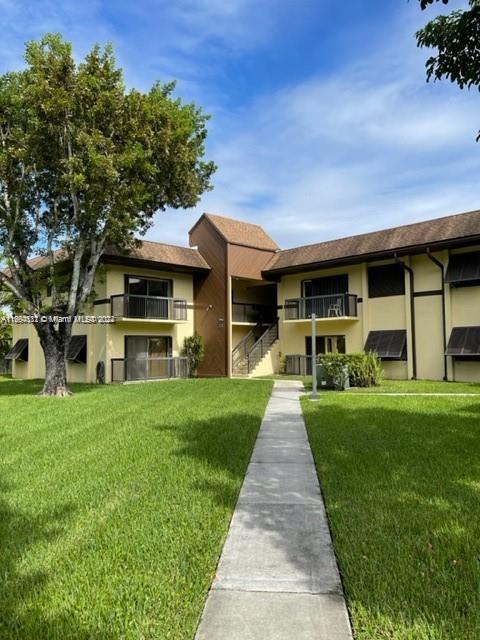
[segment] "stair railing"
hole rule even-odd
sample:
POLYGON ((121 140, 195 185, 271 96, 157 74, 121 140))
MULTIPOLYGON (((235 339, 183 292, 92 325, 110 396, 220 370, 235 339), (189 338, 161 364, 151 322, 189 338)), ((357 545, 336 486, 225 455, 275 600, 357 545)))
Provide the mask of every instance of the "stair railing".
POLYGON ((259 325, 257 326, 247 333, 233 350, 232 353, 232 371, 234 372, 239 366, 242 362, 246 362, 247 360, 248 353, 253 346, 256 342, 255 331, 259 325))
POLYGON ((250 374, 256 366, 262 359, 269 350, 274 342, 278 339, 278 317, 266 330, 249 350, 247 354, 247 370, 250 374))

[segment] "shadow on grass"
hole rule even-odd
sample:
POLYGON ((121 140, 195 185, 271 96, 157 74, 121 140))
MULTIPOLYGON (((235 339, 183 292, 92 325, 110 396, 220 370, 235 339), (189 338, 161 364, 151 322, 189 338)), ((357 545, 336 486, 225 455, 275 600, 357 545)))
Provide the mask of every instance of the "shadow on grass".
POLYGON ((333 531, 335 543, 359 639, 386 637, 397 639, 411 638, 443 640, 477 638, 480 627, 480 599, 478 589, 480 576, 480 402, 457 399, 381 399, 344 402, 341 398, 333 396, 314 407, 305 402, 307 425, 333 531))
POLYGON ((40 607, 38 600, 51 579, 55 577, 54 567, 49 571, 27 571, 25 559, 37 544, 54 543, 68 527, 68 522, 73 512, 73 506, 68 504, 59 509, 36 516, 31 516, 11 506, 7 499, 9 487, 0 483, 0 637, 4 640, 16 639, 29 640, 50 640, 54 638, 75 638, 81 640, 107 640, 114 637, 102 629, 87 629, 70 614, 48 616, 47 610, 40 607))
MULTIPOLYGON (((474 639, 480 626, 479 586, 480 572, 480 403, 463 403, 457 399, 382 400, 383 404, 378 406, 364 398, 363 405, 345 404, 341 394, 332 394, 328 402, 315 404, 315 422, 310 422, 309 433, 314 451, 349 601, 357 624, 358 638, 363 640, 385 636, 396 640, 416 637, 420 640, 474 639)), ((258 416, 233 412, 219 419, 193 421, 183 426, 156 426, 160 430, 174 430, 181 443, 175 454, 180 458, 197 459, 239 481, 243 479, 254 443, 258 416)), ((258 509, 245 510, 244 526, 265 536, 294 571, 307 574, 310 569, 300 543, 293 545, 290 523, 282 521, 282 512, 267 518, 258 518, 258 509)), ((192 482, 195 489, 206 493, 219 504, 233 509, 239 492, 220 476, 215 479, 192 482)))
POLYGON ((223 472, 211 477, 194 481, 193 488, 208 493, 215 502, 223 506, 233 507, 238 496, 240 484, 244 477, 246 471, 261 422, 257 414, 231 412, 219 418, 203 420, 190 420, 181 426, 177 424, 159 424, 152 426, 157 432, 172 432, 180 444, 174 453, 178 458, 199 461, 208 469, 223 472), (239 488, 232 488, 234 483, 239 488), (233 484, 228 480, 235 480, 233 484))
MULTIPOLYGON (((18 395, 29 396, 36 395, 42 390, 44 382, 42 379, 27 380, 15 379, 4 377, 0 377, 0 398, 4 396, 20 396, 18 395)), ((100 388, 99 385, 76 383, 69 383, 69 387, 74 394, 92 391, 100 388)))

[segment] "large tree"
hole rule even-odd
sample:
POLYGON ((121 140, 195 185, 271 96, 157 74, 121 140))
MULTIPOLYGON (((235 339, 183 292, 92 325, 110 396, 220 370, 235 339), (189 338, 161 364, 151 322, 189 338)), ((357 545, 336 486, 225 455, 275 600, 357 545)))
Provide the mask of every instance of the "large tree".
POLYGON ((10 349, 12 336, 12 327, 9 321, 9 317, 8 312, 10 308, 10 303, 12 302, 12 298, 8 290, 2 289, 0 284, 0 361, 2 360, 10 349))
MULTIPOLYGON (((93 48, 80 64, 74 62, 71 45, 57 35, 48 34, 43 39, 26 44, 25 69, 0 76, 0 261, 5 266, 0 272, 0 281, 15 297, 26 314, 73 316, 79 314, 91 295, 99 262, 107 245, 126 248, 132 244, 135 236, 147 230, 155 213, 170 207, 184 208, 196 205, 202 193, 209 188, 215 164, 203 161, 207 116, 193 104, 184 104, 173 96, 174 84, 156 84, 146 93, 125 89, 122 72, 117 66, 110 46, 93 48), (34 268, 30 260, 34 254, 43 256, 44 268, 34 268), (45 289, 48 285, 52 292, 51 303, 46 304, 45 289)), ((35 323, 45 358, 46 374, 43 395, 65 395, 69 393, 66 381, 66 356, 72 328, 71 323, 35 323)))
MULTIPOLYGON (((475 87, 480 90, 480 0, 469 0, 468 9, 452 11, 446 15, 441 15, 430 21, 416 33, 418 47, 436 48, 436 54, 429 57, 426 63, 427 79, 439 79, 446 78, 459 85, 461 89, 475 87)), ((422 10, 437 2, 448 4, 448 0, 419 0, 422 10)))

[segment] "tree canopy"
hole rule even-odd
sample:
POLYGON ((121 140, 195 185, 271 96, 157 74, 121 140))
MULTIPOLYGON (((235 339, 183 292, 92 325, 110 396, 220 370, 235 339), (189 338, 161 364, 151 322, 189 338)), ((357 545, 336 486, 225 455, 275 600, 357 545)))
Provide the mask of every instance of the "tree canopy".
MULTIPOLYGON (((122 71, 117 67, 111 46, 95 46, 79 64, 74 61, 71 44, 57 34, 48 34, 40 40, 27 43, 25 55, 26 69, 0 76, 0 263, 7 267, 0 272, 0 283, 12 292, 25 310, 33 314, 51 313, 75 316, 90 296, 100 259, 107 246, 127 247, 152 224, 154 214, 167 208, 187 208, 197 204, 202 193, 211 188, 210 180, 215 168, 213 162, 204 161, 207 115, 194 104, 185 104, 173 96, 175 84, 155 84, 145 93, 125 89, 122 71), (36 254, 44 257, 44 269, 34 269, 29 259, 36 254), (47 303, 44 293, 47 285, 53 294, 47 303)), ((60 364, 49 368, 49 353, 60 362, 68 344, 71 326, 36 326, 47 361, 47 371, 61 368, 60 364)))
MULTIPOLYGON (((416 35, 418 46, 438 49, 436 54, 428 58, 426 63, 427 79, 439 80, 445 78, 457 84, 461 89, 476 87, 480 90, 480 0, 469 0, 467 9, 453 11, 446 15, 441 15, 428 22, 416 35)), ((423 10, 430 5, 441 1, 444 5, 448 4, 448 0, 419 0, 423 10)))

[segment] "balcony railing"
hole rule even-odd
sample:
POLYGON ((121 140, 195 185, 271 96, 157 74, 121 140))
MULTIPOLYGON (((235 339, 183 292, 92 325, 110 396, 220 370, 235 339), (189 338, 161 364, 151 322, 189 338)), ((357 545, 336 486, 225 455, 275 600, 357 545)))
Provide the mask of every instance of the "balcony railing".
POLYGON ((111 376, 112 382, 141 381, 160 379, 179 378, 184 378, 189 376, 188 359, 185 357, 163 357, 135 358, 115 358, 111 360, 112 373, 111 376))
POLYGON ((345 293, 302 298, 289 299, 285 301, 285 320, 310 319, 313 313, 319 318, 357 317, 357 296, 353 294, 345 293))
POLYGON ((269 324, 275 320, 277 312, 276 307, 251 303, 238 303, 234 302, 232 305, 232 322, 239 322, 269 324))
POLYGON ((183 299, 135 295, 129 294, 122 294, 111 296, 111 314, 115 317, 146 319, 157 319, 177 321, 182 321, 187 320, 187 301, 183 299))

